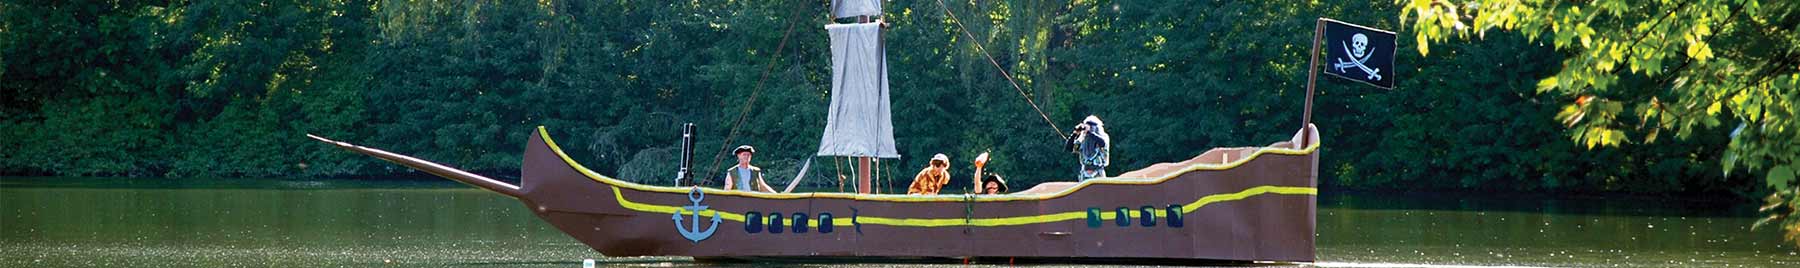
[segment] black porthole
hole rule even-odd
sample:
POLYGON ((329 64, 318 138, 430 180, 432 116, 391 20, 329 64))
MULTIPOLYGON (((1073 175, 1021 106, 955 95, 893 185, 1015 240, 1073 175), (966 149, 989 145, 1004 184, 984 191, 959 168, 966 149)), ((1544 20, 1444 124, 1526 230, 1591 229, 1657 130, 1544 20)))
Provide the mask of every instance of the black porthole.
POLYGON ((1089 228, 1098 228, 1102 225, 1101 212, 1100 208, 1093 207, 1087 208, 1087 224, 1089 228))
POLYGON ((1159 210, 1153 206, 1144 206, 1139 209, 1141 214, 1139 222, 1141 226, 1146 227, 1152 227, 1156 225, 1156 218, 1155 213, 1159 210))
POLYGON ((1182 205, 1176 204, 1172 204, 1167 207, 1166 219, 1168 227, 1179 228, 1184 227, 1184 214, 1182 205))
POLYGON ((763 228, 763 224, 761 214, 758 212, 745 212, 744 230, 748 233, 754 234, 762 232, 763 228))
POLYGON ((768 225, 767 229, 769 233, 778 234, 784 232, 784 222, 782 218, 782 214, 776 212, 772 212, 767 215, 768 221, 768 225))
POLYGON ((809 228, 809 224, 810 224, 808 215, 804 213, 793 213, 792 218, 792 228, 793 233, 807 233, 809 228))
POLYGON ((832 214, 828 213, 820 213, 818 216, 818 229, 817 227, 819 233, 830 233, 833 231, 832 214))

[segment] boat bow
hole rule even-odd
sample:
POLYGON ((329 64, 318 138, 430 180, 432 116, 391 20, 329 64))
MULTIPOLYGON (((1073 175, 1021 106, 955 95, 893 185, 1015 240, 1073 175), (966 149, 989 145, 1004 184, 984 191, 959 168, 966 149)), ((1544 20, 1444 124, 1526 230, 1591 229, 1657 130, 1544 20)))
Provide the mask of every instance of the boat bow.
POLYGON ((332 140, 307 133, 307 137, 351 151, 367 155, 450 179, 516 198, 520 198, 522 194, 521 187, 483 176, 437 163, 373 148, 332 140))

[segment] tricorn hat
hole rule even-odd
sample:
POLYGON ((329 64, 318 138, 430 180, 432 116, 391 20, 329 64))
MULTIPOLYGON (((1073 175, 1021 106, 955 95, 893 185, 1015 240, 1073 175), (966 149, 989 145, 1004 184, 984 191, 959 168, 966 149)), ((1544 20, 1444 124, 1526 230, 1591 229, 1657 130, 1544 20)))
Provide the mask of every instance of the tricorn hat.
POLYGON ((979 189, 984 190, 987 183, 998 183, 998 191, 1002 193, 1008 192, 1008 188, 1006 183, 1002 177, 998 174, 990 173, 985 175, 981 180, 982 184, 978 186, 979 189))
POLYGON ((735 155, 740 153, 747 152, 754 154, 755 150, 753 146, 747 145, 742 145, 737 147, 731 152, 735 155))

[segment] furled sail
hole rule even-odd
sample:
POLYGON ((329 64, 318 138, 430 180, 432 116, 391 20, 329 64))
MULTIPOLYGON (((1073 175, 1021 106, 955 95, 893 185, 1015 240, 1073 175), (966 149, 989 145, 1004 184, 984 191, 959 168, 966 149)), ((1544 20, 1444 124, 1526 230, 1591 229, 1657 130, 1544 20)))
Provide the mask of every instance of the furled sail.
POLYGON ((874 23, 838 24, 825 25, 830 37, 832 56, 832 89, 827 121, 817 156, 834 156, 898 158, 893 136, 886 65, 885 48, 882 44, 880 22, 874 23))
POLYGON ((833 0, 832 7, 833 7, 832 14, 834 18, 843 18, 861 16, 878 16, 881 12, 881 0, 833 0))

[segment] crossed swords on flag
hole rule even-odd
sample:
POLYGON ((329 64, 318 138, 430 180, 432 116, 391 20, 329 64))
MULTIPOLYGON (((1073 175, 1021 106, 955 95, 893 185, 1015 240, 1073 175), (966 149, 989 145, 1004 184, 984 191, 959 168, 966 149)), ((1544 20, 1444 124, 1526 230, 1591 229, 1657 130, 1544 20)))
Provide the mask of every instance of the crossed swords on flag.
POLYGON ((1378 74, 1379 69, 1367 67, 1364 63, 1372 57, 1374 51, 1370 51, 1361 58, 1355 58, 1356 53, 1352 53, 1350 48, 1351 46, 1340 41, 1340 44, 1344 44, 1343 48, 1347 55, 1352 55, 1351 60, 1349 61, 1345 61, 1341 58, 1334 59, 1339 61, 1332 66, 1338 69, 1339 74, 1345 72, 1345 69, 1351 67, 1355 67, 1362 70, 1368 75, 1368 79, 1377 80, 1381 80, 1381 76, 1378 74))

